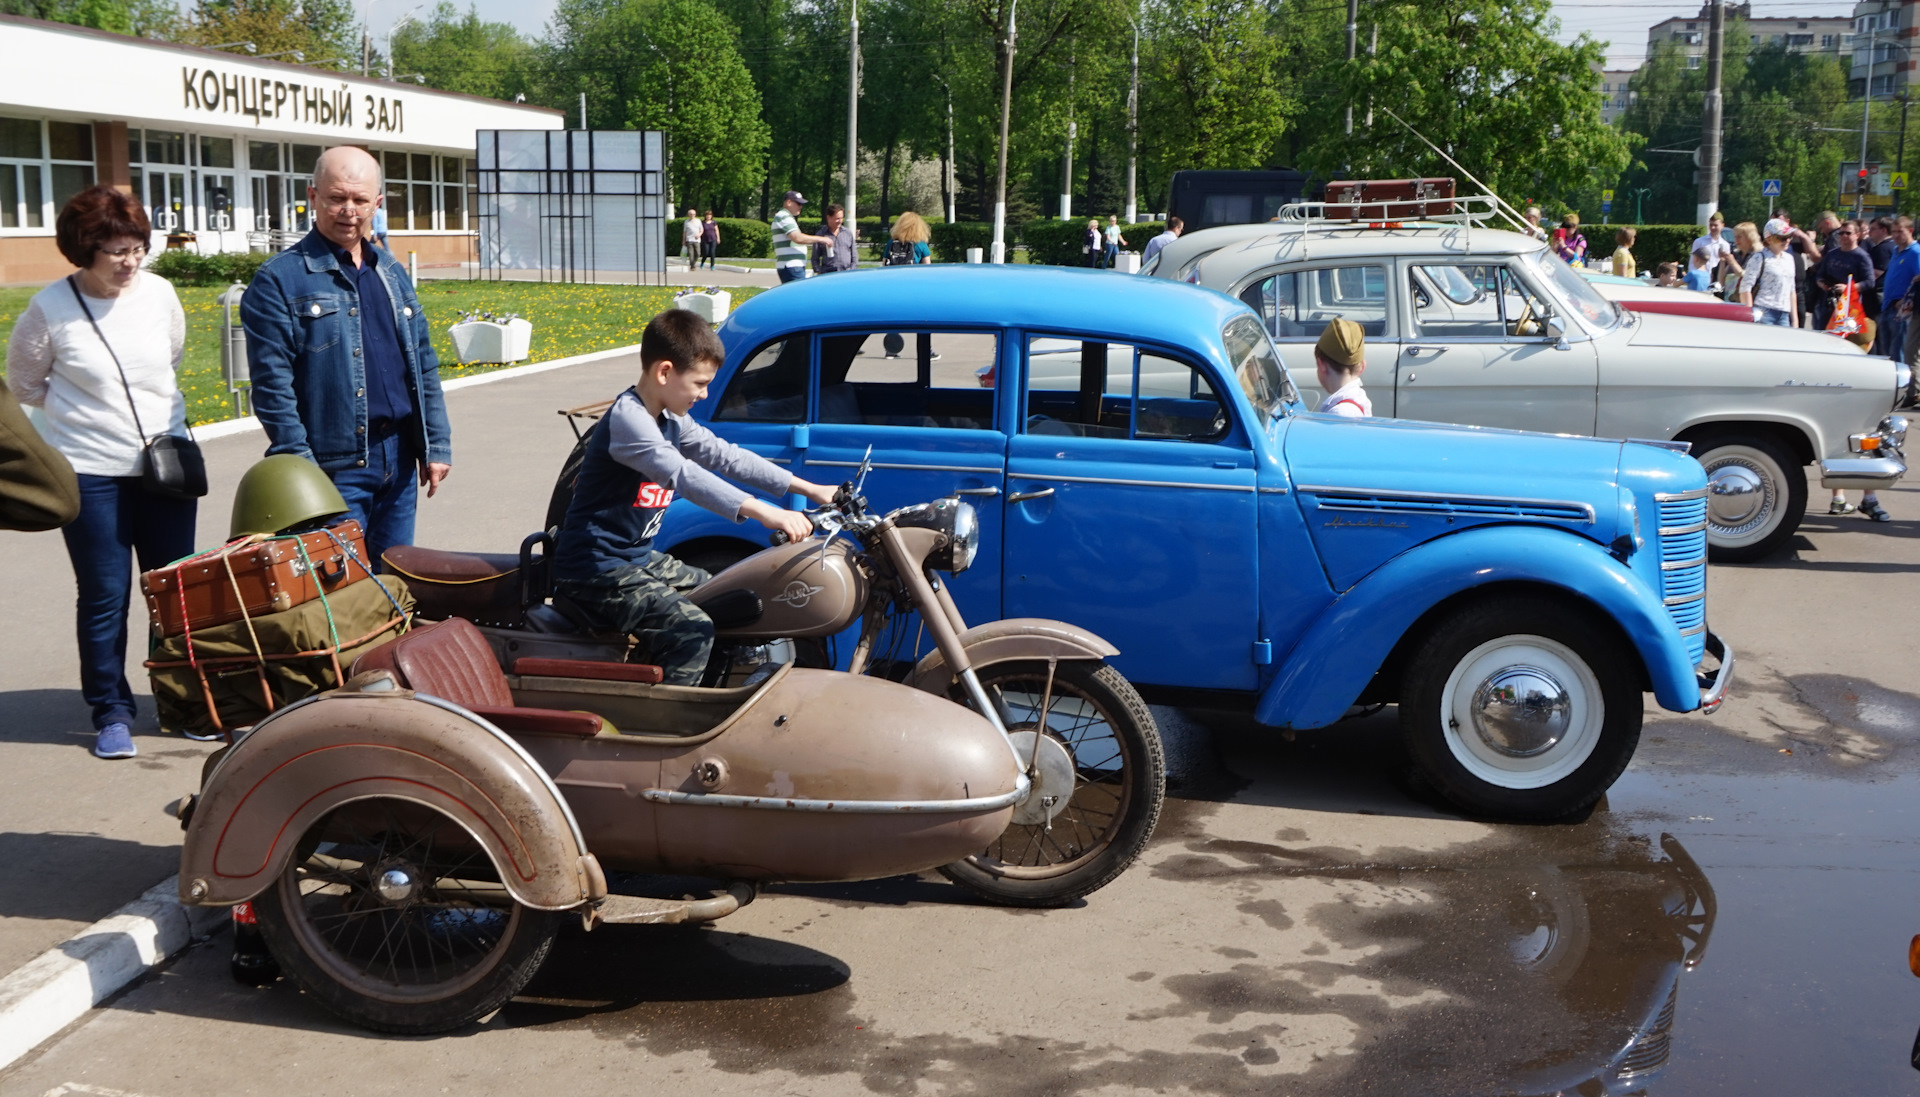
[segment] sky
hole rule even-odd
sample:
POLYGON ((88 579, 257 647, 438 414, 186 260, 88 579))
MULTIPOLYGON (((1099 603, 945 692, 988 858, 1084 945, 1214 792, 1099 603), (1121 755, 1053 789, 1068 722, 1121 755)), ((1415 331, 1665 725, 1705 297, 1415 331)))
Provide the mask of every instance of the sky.
MULTIPOLYGON (((1644 59, 1647 27, 1670 16, 1697 16, 1702 0, 1557 0, 1555 10, 1562 23, 1562 41, 1569 41, 1583 31, 1610 43, 1608 50, 1609 68, 1634 68, 1644 59)), ((471 0, 483 19, 509 23, 530 37, 542 34, 555 0, 471 0)), ((1851 16, 1854 0, 1753 0, 1754 17, 1812 16, 1817 17, 1851 16)), ((411 12, 424 15, 432 7, 414 0, 372 0, 370 21, 375 33, 382 36, 398 20, 411 12)), ((355 0, 364 8, 368 0, 355 0)))

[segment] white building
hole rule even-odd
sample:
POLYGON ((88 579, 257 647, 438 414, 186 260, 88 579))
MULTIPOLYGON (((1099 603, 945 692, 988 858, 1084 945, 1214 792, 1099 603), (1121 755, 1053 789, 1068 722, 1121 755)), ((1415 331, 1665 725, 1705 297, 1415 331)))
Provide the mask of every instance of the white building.
POLYGON ((69 196, 96 182, 112 183, 143 197, 154 225, 156 249, 174 240, 203 251, 243 250, 307 228, 306 190, 314 161, 325 147, 350 143, 373 151, 385 168, 388 227, 395 252, 417 251, 422 262, 467 260, 472 255, 475 131, 497 129, 562 129, 564 117, 556 111, 25 18, 0 17, 0 284, 50 281, 72 270, 53 244, 55 215, 69 196))
POLYGON ((1906 96, 1916 67, 1914 49, 1920 4, 1913 0, 1861 0, 1855 7, 1850 44, 1852 51, 1849 84, 1849 96, 1871 95, 1875 99, 1906 96))

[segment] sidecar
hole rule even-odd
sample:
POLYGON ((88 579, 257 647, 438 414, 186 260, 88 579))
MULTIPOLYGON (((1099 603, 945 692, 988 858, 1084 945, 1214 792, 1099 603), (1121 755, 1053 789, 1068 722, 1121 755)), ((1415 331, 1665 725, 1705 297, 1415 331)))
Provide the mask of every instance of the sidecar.
POLYGON ((457 618, 420 628, 360 659, 347 686, 279 710, 214 759, 183 815, 181 900, 196 905, 248 904, 280 966, 329 1009, 366 1028, 409 1033, 444 1031, 486 1015, 519 991, 543 960, 560 920, 669 922, 709 920, 734 911, 766 880, 865 880, 931 868, 984 848, 1003 831, 1029 786, 1003 736, 967 708, 888 681, 786 666, 753 683, 722 690, 661 685, 658 667, 522 658, 506 673, 474 625, 457 618), (711 898, 649 901, 609 895, 607 871, 702 876, 724 884, 711 898))

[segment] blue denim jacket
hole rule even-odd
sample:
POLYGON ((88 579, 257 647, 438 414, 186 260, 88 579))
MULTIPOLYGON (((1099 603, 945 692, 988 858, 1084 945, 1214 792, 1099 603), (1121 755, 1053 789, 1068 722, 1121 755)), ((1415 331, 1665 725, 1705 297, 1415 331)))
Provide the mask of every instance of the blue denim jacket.
MULTIPOLYGON (((251 373, 253 409, 269 437, 268 454, 291 453, 309 457, 329 472, 367 464, 367 393, 358 296, 325 239, 314 230, 293 248, 267 260, 249 285, 241 307, 251 373)), ((451 463, 450 430, 438 373, 439 364, 429 341, 429 326, 410 280, 396 259, 387 251, 364 244, 389 292, 409 382, 419 412, 409 424, 416 449, 430 463, 451 463)))

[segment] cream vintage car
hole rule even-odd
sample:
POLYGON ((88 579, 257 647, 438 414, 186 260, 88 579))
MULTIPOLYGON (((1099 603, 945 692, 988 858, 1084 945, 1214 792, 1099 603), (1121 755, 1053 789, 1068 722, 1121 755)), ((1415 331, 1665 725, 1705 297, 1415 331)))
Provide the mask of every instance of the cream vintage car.
POLYGON ((1760 559, 1784 545, 1804 516, 1809 488, 1801 467, 1817 463, 1825 487, 1887 488, 1904 476, 1905 409, 1915 398, 1910 370, 1825 333, 1626 310, 1609 301, 1529 235, 1490 228, 1474 213, 1456 220, 1371 225, 1325 219, 1319 202, 1287 207, 1279 222, 1203 230, 1170 243, 1141 274, 1212 287, 1249 303, 1262 318, 1296 379, 1312 386, 1311 346, 1333 317, 1359 322, 1367 340, 1365 384, 1380 416, 1558 433, 1687 443, 1708 474, 1712 491, 1708 530, 1712 559, 1733 562, 1760 559))

